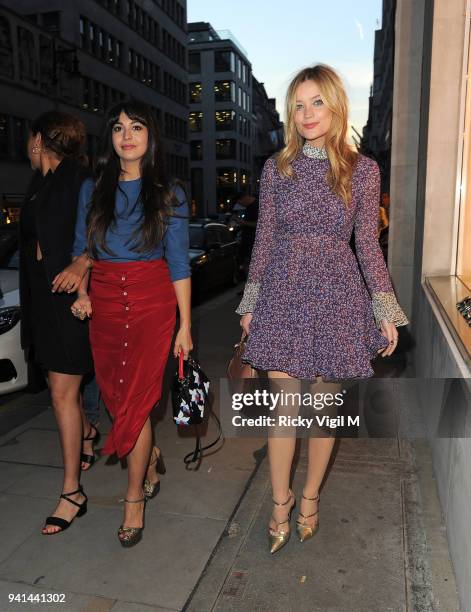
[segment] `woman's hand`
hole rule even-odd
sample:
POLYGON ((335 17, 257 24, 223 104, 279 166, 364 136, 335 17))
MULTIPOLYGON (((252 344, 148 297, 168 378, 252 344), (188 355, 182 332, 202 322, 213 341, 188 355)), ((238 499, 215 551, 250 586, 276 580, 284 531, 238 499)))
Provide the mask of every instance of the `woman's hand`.
POLYGON ((92 314, 92 308, 90 299, 88 294, 81 294, 73 304, 72 303, 71 310, 73 315, 78 318, 82 320, 86 318, 91 318, 92 314))
POLYGON ((187 360, 190 352, 193 348, 190 327, 188 326, 181 326, 176 336, 173 353, 174 357, 178 357, 179 353, 183 351, 184 360, 187 360))
POLYGON ((52 284, 52 292, 63 292, 72 293, 77 291, 82 281, 90 266, 88 256, 84 256, 82 255, 74 260, 74 261, 55 277, 52 284))
POLYGON ((246 313, 241 317, 240 321, 240 325, 247 336, 249 335, 249 330, 250 324, 252 320, 252 313, 246 313))
POLYGON ((393 353, 396 348, 398 340, 398 334, 396 326, 385 319, 381 320, 381 333, 384 337, 388 339, 389 343, 388 347, 377 352, 384 357, 389 356, 393 353))

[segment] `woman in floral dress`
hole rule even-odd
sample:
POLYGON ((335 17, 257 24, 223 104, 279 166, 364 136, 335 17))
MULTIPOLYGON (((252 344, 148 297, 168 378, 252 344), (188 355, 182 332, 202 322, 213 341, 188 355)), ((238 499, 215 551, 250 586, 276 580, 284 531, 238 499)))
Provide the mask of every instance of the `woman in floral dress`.
MULTIPOLYGON (((397 302, 378 241, 380 174, 376 162, 354 151, 347 142, 348 120, 348 101, 341 79, 330 67, 320 64, 297 73, 288 88, 284 148, 276 157, 268 159, 263 170, 260 186, 260 212, 251 264, 243 298, 236 312, 242 315, 241 325, 249 336, 244 360, 256 368, 267 371, 271 382, 286 388, 304 378, 317 384, 316 390, 336 392, 339 379, 362 378, 373 375, 371 360, 380 352, 384 357, 393 353, 397 343, 397 327, 409 323, 397 302), (348 244, 354 232, 356 257, 348 244)), ((288 541, 290 512, 296 501, 290 487, 290 476, 296 441, 294 436, 283 437, 269 436, 268 444, 274 507, 269 527, 269 552, 277 551, 288 541)), ((309 463, 297 523, 297 531, 301 542, 312 537, 318 528, 319 489, 329 461, 335 437, 311 437, 308 451, 309 463)))

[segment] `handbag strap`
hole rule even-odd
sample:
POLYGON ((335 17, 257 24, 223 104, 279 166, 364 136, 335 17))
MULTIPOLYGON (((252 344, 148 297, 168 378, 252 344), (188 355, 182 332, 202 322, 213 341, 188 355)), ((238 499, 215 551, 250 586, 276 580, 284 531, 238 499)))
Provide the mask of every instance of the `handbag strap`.
POLYGON ((215 446, 223 437, 223 435, 220 420, 209 407, 210 414, 216 422, 218 426, 218 434, 215 440, 206 446, 201 447, 201 439, 198 425, 195 425, 196 438, 195 449, 186 455, 183 460, 185 464, 186 469, 193 469, 189 466, 196 464, 193 470, 195 471, 199 469, 203 456, 203 452, 215 446))

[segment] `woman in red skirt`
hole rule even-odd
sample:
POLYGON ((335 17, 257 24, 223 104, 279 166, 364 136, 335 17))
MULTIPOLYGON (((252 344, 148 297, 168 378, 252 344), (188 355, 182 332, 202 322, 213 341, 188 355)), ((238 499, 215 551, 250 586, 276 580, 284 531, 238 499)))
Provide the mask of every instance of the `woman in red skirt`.
POLYGON ((162 382, 175 324, 176 304, 179 309, 179 327, 173 351, 175 357, 182 351, 186 360, 192 347, 190 328, 191 285, 188 252, 188 207, 183 189, 171 185, 162 168, 163 156, 157 124, 151 111, 145 104, 128 102, 116 106, 109 112, 93 179, 85 181, 80 192, 73 263, 55 279, 55 289, 60 290, 69 284, 68 291, 79 290, 71 311, 80 318, 91 317, 90 337, 97 381, 105 404, 113 419, 113 426, 102 453, 126 457, 129 471, 123 523, 117 534, 122 546, 132 546, 142 538, 145 499, 152 495, 152 485, 145 478, 151 461, 152 435, 150 412, 161 397, 162 382), (88 293, 88 273, 91 269, 90 293, 88 293))

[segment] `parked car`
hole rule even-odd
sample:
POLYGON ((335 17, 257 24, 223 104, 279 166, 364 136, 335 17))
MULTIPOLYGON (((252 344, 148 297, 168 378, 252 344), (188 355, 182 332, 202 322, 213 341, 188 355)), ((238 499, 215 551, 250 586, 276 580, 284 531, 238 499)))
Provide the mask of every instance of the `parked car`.
POLYGON ((28 385, 28 370, 24 351, 21 348, 20 337, 19 276, 19 258, 16 228, 8 228, 7 232, 3 227, 0 233, 0 395, 22 389, 28 385))
POLYGON ((192 273, 192 281, 193 293, 197 299, 201 298, 206 291, 225 284, 231 284, 236 285, 239 281, 239 268, 238 261, 239 245, 234 236, 234 232, 224 224, 209 220, 203 219, 190 222, 189 230, 190 236, 190 261, 192 273))

